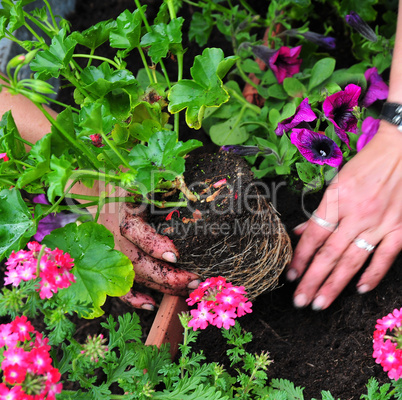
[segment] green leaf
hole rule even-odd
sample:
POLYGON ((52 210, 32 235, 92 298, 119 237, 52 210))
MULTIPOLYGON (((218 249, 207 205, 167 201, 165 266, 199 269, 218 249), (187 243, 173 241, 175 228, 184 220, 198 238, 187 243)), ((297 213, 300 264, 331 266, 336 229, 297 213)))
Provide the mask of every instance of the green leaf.
POLYGON ((22 174, 17 180, 16 187, 20 189, 23 188, 30 183, 35 180, 41 178, 50 171, 50 158, 51 154, 50 149, 51 136, 52 135, 48 134, 36 142, 30 151, 28 155, 28 159, 31 160, 33 165, 32 168, 25 168, 22 174))
POLYGON ((83 82, 83 87, 87 92, 95 94, 97 97, 101 97, 115 89, 133 85, 139 86, 139 84, 132 73, 127 70, 112 70, 108 62, 104 62, 99 67, 91 66, 84 69, 81 74, 81 78, 83 82))
POLYGON ((312 69, 311 74, 311 78, 308 87, 308 91, 322 83, 331 76, 334 71, 336 62, 334 58, 325 58, 320 60, 316 63, 312 69))
POLYGON ((0 122, 0 148, 5 152, 6 152, 9 158, 21 159, 25 154, 25 149, 23 143, 17 138, 21 138, 18 130, 12 115, 11 111, 7 111, 3 116, 0 122))
POLYGON ((223 122, 212 125, 209 131, 210 136, 212 141, 219 146, 226 145, 231 145, 244 143, 249 137, 249 134, 245 128, 246 127, 241 126, 238 116, 236 115, 223 122))
POLYGON ((36 72, 35 77, 38 79, 46 80, 52 77, 58 78, 62 70, 67 68, 70 61, 71 61, 74 50, 77 43, 71 36, 66 37, 66 32, 63 28, 58 34, 53 37, 51 44, 48 50, 44 50, 37 53, 36 57, 32 61, 30 65, 31 69, 36 72))
POLYGON ((44 179, 48 186, 49 186, 47 194, 48 199, 52 204, 54 201, 56 196, 62 196, 64 192, 65 187, 72 173, 71 165, 70 161, 66 159, 64 155, 57 159, 53 154, 50 160, 50 166, 51 172, 46 175, 44 179))
POLYGON ((30 211, 22 198, 20 191, 14 188, 9 190, 5 189, 0 192, 0 260, 9 255, 13 249, 17 251, 25 247, 26 244, 29 240, 36 232, 36 227, 30 211))
POLYGON ((175 48, 181 50, 182 34, 181 29, 184 22, 184 18, 180 17, 170 21, 168 25, 163 23, 151 26, 151 31, 143 36, 141 40, 141 46, 149 46, 148 53, 154 63, 159 63, 161 59, 166 57, 169 50, 174 54, 176 54, 175 48))
POLYGON ((289 78, 285 78, 283 82, 283 87, 287 94, 291 97, 304 97, 306 90, 305 86, 297 79, 293 77, 289 78))
POLYGON ((197 44, 201 47, 207 44, 208 39, 212 31, 213 25, 213 20, 209 13, 194 12, 191 20, 189 32, 189 40, 195 40, 197 44))
POLYGON ((184 143, 177 140, 177 136, 176 132, 164 130, 157 132, 150 137, 148 142, 148 146, 141 144, 136 145, 129 154, 129 164, 135 168, 138 172, 135 180, 141 185, 140 190, 144 195, 153 190, 155 185, 160 179, 173 180, 178 176, 183 174, 185 167, 184 155, 202 145, 202 143, 196 140, 190 140, 184 143))
POLYGON ((183 79, 171 88, 168 95, 170 112, 176 113, 186 108, 186 121, 189 126, 195 129, 200 129, 204 112, 206 107, 217 107, 229 100, 228 92, 224 89, 223 84, 221 79, 223 72, 227 71, 230 64, 235 62, 234 58, 224 58, 223 50, 215 48, 206 48, 201 55, 195 57, 194 64, 190 70, 193 80, 183 79))
POLYGON ((60 291, 60 296, 74 294, 78 301, 93 304, 93 313, 87 318, 96 318, 104 313, 100 307, 104 304, 107 295, 112 296, 121 296, 127 293, 133 284, 134 272, 132 264, 128 257, 119 251, 115 250, 114 237, 104 226, 93 222, 87 222, 80 225, 69 224, 62 228, 57 229, 43 239, 43 243, 53 249, 57 247, 70 254, 74 261, 72 272, 77 281, 69 287, 60 291))
POLYGON ((111 29, 110 36, 110 46, 114 48, 125 49, 126 51, 130 51, 134 48, 139 46, 141 31, 141 25, 142 21, 141 16, 141 12, 145 12, 147 6, 144 6, 139 9, 137 9, 132 13, 128 10, 123 11, 116 19, 116 25, 111 29))
POLYGON ((101 101, 96 101, 98 102, 93 102, 86 105, 81 109, 79 118, 80 122, 79 125, 82 129, 79 136, 101 133, 108 134, 112 129, 116 121, 107 108, 101 101))
POLYGON ((303 182, 307 183, 311 183, 318 179, 320 175, 320 166, 316 164, 313 164, 309 162, 298 162, 297 164, 296 162, 296 167, 298 175, 303 182))
POLYGON ((102 21, 81 32, 76 31, 71 34, 71 37, 79 44, 87 47, 91 49, 95 49, 104 43, 109 39, 109 34, 112 28, 116 27, 116 22, 112 20, 108 20, 106 21, 102 21))

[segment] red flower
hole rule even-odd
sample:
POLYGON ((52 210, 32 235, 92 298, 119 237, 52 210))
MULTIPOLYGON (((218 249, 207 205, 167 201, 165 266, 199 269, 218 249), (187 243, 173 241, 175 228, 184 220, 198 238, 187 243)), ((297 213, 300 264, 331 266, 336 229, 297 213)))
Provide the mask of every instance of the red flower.
POLYGON ((8 158, 7 153, 0 153, 0 159, 3 159, 5 161, 9 161, 9 156, 8 158))

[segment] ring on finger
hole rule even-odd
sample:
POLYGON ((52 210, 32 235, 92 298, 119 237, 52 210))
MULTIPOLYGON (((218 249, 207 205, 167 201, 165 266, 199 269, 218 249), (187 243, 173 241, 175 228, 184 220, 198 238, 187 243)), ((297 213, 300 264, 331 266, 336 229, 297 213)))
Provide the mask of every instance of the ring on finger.
POLYGON ((355 238, 353 242, 357 247, 366 251, 370 253, 371 252, 375 249, 375 246, 366 241, 365 239, 361 238, 355 238))
POLYGON ((323 228, 328 230, 333 231, 337 228, 338 224, 336 223, 332 223, 318 216, 317 216, 315 212, 313 212, 311 217, 310 219, 318 225, 323 228))

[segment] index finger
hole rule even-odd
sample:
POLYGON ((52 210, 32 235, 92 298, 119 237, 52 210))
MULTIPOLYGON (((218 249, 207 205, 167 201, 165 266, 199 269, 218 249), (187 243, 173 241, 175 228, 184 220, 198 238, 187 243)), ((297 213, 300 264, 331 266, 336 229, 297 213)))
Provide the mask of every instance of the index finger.
POLYGON ((166 236, 157 233, 153 227, 147 224, 141 215, 136 212, 136 207, 129 203, 122 203, 120 210, 120 231, 123 236, 150 256, 170 262, 176 262, 179 255, 178 251, 172 241, 166 236))

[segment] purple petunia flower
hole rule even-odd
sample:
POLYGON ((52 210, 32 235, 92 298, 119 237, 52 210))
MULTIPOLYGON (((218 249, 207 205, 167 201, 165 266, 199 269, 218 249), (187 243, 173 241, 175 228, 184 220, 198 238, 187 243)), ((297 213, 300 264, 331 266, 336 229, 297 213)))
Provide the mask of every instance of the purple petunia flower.
POLYGON ((276 127, 275 132, 278 136, 282 136, 282 135, 298 125, 303 122, 309 122, 313 121, 318 118, 312 110, 308 102, 308 98, 305 98, 296 109, 295 114, 291 117, 287 118, 278 124, 277 129, 276 127))
MULTIPOLYGON (((51 233, 55 229, 63 227, 69 223, 74 222, 81 216, 79 214, 71 213, 62 212, 58 213, 53 213, 40 220, 38 224, 38 228, 36 233, 33 237, 34 240, 41 242, 45 236, 51 233)), ((49 204, 44 194, 39 194, 33 198, 33 202, 43 204, 49 204)))
POLYGON ((298 58, 300 54, 302 46, 291 48, 284 46, 277 50, 270 49, 266 46, 260 45, 252 46, 252 52, 268 66, 269 66, 274 73, 280 85, 286 77, 291 77, 295 74, 300 72, 300 67, 302 60, 298 58))
POLYGON ((342 162, 343 155, 340 149, 334 141, 323 134, 306 129, 293 129, 290 136, 291 141, 298 149, 304 158, 305 157, 311 163, 322 165, 326 164, 333 167, 339 167, 342 162))
POLYGON ((352 11, 349 15, 346 15, 345 19, 346 23, 356 30, 356 31, 368 40, 374 42, 376 42, 378 39, 376 34, 372 29, 356 12, 352 11))
POLYGON ((336 133, 340 138, 343 141, 349 146, 349 139, 346 133, 347 132, 357 133, 357 119, 353 113, 354 109, 358 104, 358 99, 361 92, 361 88, 354 84, 348 84, 343 91, 340 91, 329 96, 323 101, 323 110, 326 117, 334 124, 336 133))
POLYGON ((376 119, 370 116, 369 116, 363 121, 361 129, 362 133, 359 138, 356 145, 356 148, 358 152, 368 143, 369 143, 371 139, 372 139, 379 129, 380 119, 376 119))
POLYGON ((364 97, 362 101, 362 107, 368 107, 372 104, 377 100, 383 100, 387 99, 389 90, 388 85, 386 84, 378 73, 377 67, 373 67, 366 70, 365 75, 364 73, 367 83, 367 89, 364 97))
POLYGON ((331 50, 336 48, 336 39, 332 37, 323 35, 315 32, 309 31, 301 33, 296 29, 291 29, 284 32, 286 36, 294 37, 298 37, 300 35, 304 37, 304 39, 305 39, 317 45, 331 50))

